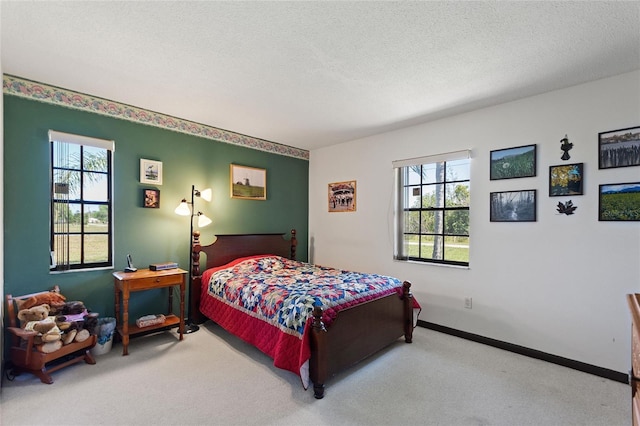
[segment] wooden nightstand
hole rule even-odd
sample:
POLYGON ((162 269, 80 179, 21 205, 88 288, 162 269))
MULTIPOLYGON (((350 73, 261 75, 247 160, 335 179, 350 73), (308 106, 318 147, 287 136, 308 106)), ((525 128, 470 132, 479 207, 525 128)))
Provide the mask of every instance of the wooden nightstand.
POLYGON ((123 356, 128 354, 129 336, 161 328, 169 327, 177 324, 179 329, 179 339, 183 341, 185 311, 185 278, 187 271, 177 268, 159 271, 152 271, 148 269, 142 269, 135 272, 114 272, 115 311, 118 334, 122 337, 123 349, 123 356), (169 313, 163 323, 141 328, 129 323, 129 298, 131 292, 155 289, 169 287, 169 313), (180 313, 179 317, 172 314, 173 290, 174 285, 180 285, 180 313), (120 302, 122 298, 122 316, 121 318, 120 302))

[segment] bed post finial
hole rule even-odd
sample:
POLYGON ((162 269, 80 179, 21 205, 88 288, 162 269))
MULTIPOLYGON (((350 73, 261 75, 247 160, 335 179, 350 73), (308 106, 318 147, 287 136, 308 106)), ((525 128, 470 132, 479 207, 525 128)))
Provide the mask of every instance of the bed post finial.
POLYGON ((291 236, 292 234, 291 241, 291 256, 290 256, 292 260, 296 260, 296 252, 297 244, 296 231, 295 229, 291 229, 291 236))

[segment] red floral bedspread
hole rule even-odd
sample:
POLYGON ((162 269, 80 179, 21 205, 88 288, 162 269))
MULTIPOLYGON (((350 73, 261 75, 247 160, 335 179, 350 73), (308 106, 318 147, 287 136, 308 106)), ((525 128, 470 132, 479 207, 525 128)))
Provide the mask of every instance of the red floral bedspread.
MULTIPOLYGON (((318 303, 324 310, 323 321, 329 326, 340 310, 353 305, 386 296, 395 292, 402 296, 402 282, 395 278, 374 274, 366 274, 319 266, 275 256, 264 255, 235 260, 227 265, 205 271, 202 280, 201 311, 226 330, 255 346, 273 359, 276 367, 291 371, 301 376, 304 386, 308 386, 307 362, 310 357, 310 348, 307 337, 307 319, 311 317, 314 306, 318 303)), ((414 298, 414 308, 420 308, 414 298)))

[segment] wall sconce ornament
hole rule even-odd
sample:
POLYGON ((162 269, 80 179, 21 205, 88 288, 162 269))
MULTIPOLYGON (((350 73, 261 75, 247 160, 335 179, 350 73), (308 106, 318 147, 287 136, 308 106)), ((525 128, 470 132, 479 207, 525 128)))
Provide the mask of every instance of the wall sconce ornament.
POLYGON ((574 206, 571 200, 570 200, 565 203, 559 202, 558 204, 557 211, 561 214, 570 215, 574 214, 574 212, 577 208, 577 206, 574 206))
POLYGON ((563 151, 563 155, 561 157, 562 160, 569 160, 570 158, 569 151, 573 148, 573 144, 569 141, 567 136, 566 134, 564 138, 560 140, 561 146, 561 150, 563 151))

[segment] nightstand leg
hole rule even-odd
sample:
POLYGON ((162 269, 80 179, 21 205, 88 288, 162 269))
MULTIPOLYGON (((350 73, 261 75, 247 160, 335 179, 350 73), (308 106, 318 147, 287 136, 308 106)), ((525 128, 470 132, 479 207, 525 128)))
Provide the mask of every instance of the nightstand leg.
POLYGON ((123 356, 128 355, 129 333, 129 315, 128 311, 129 307, 129 292, 126 288, 123 293, 123 305, 122 334, 123 352, 123 356))

